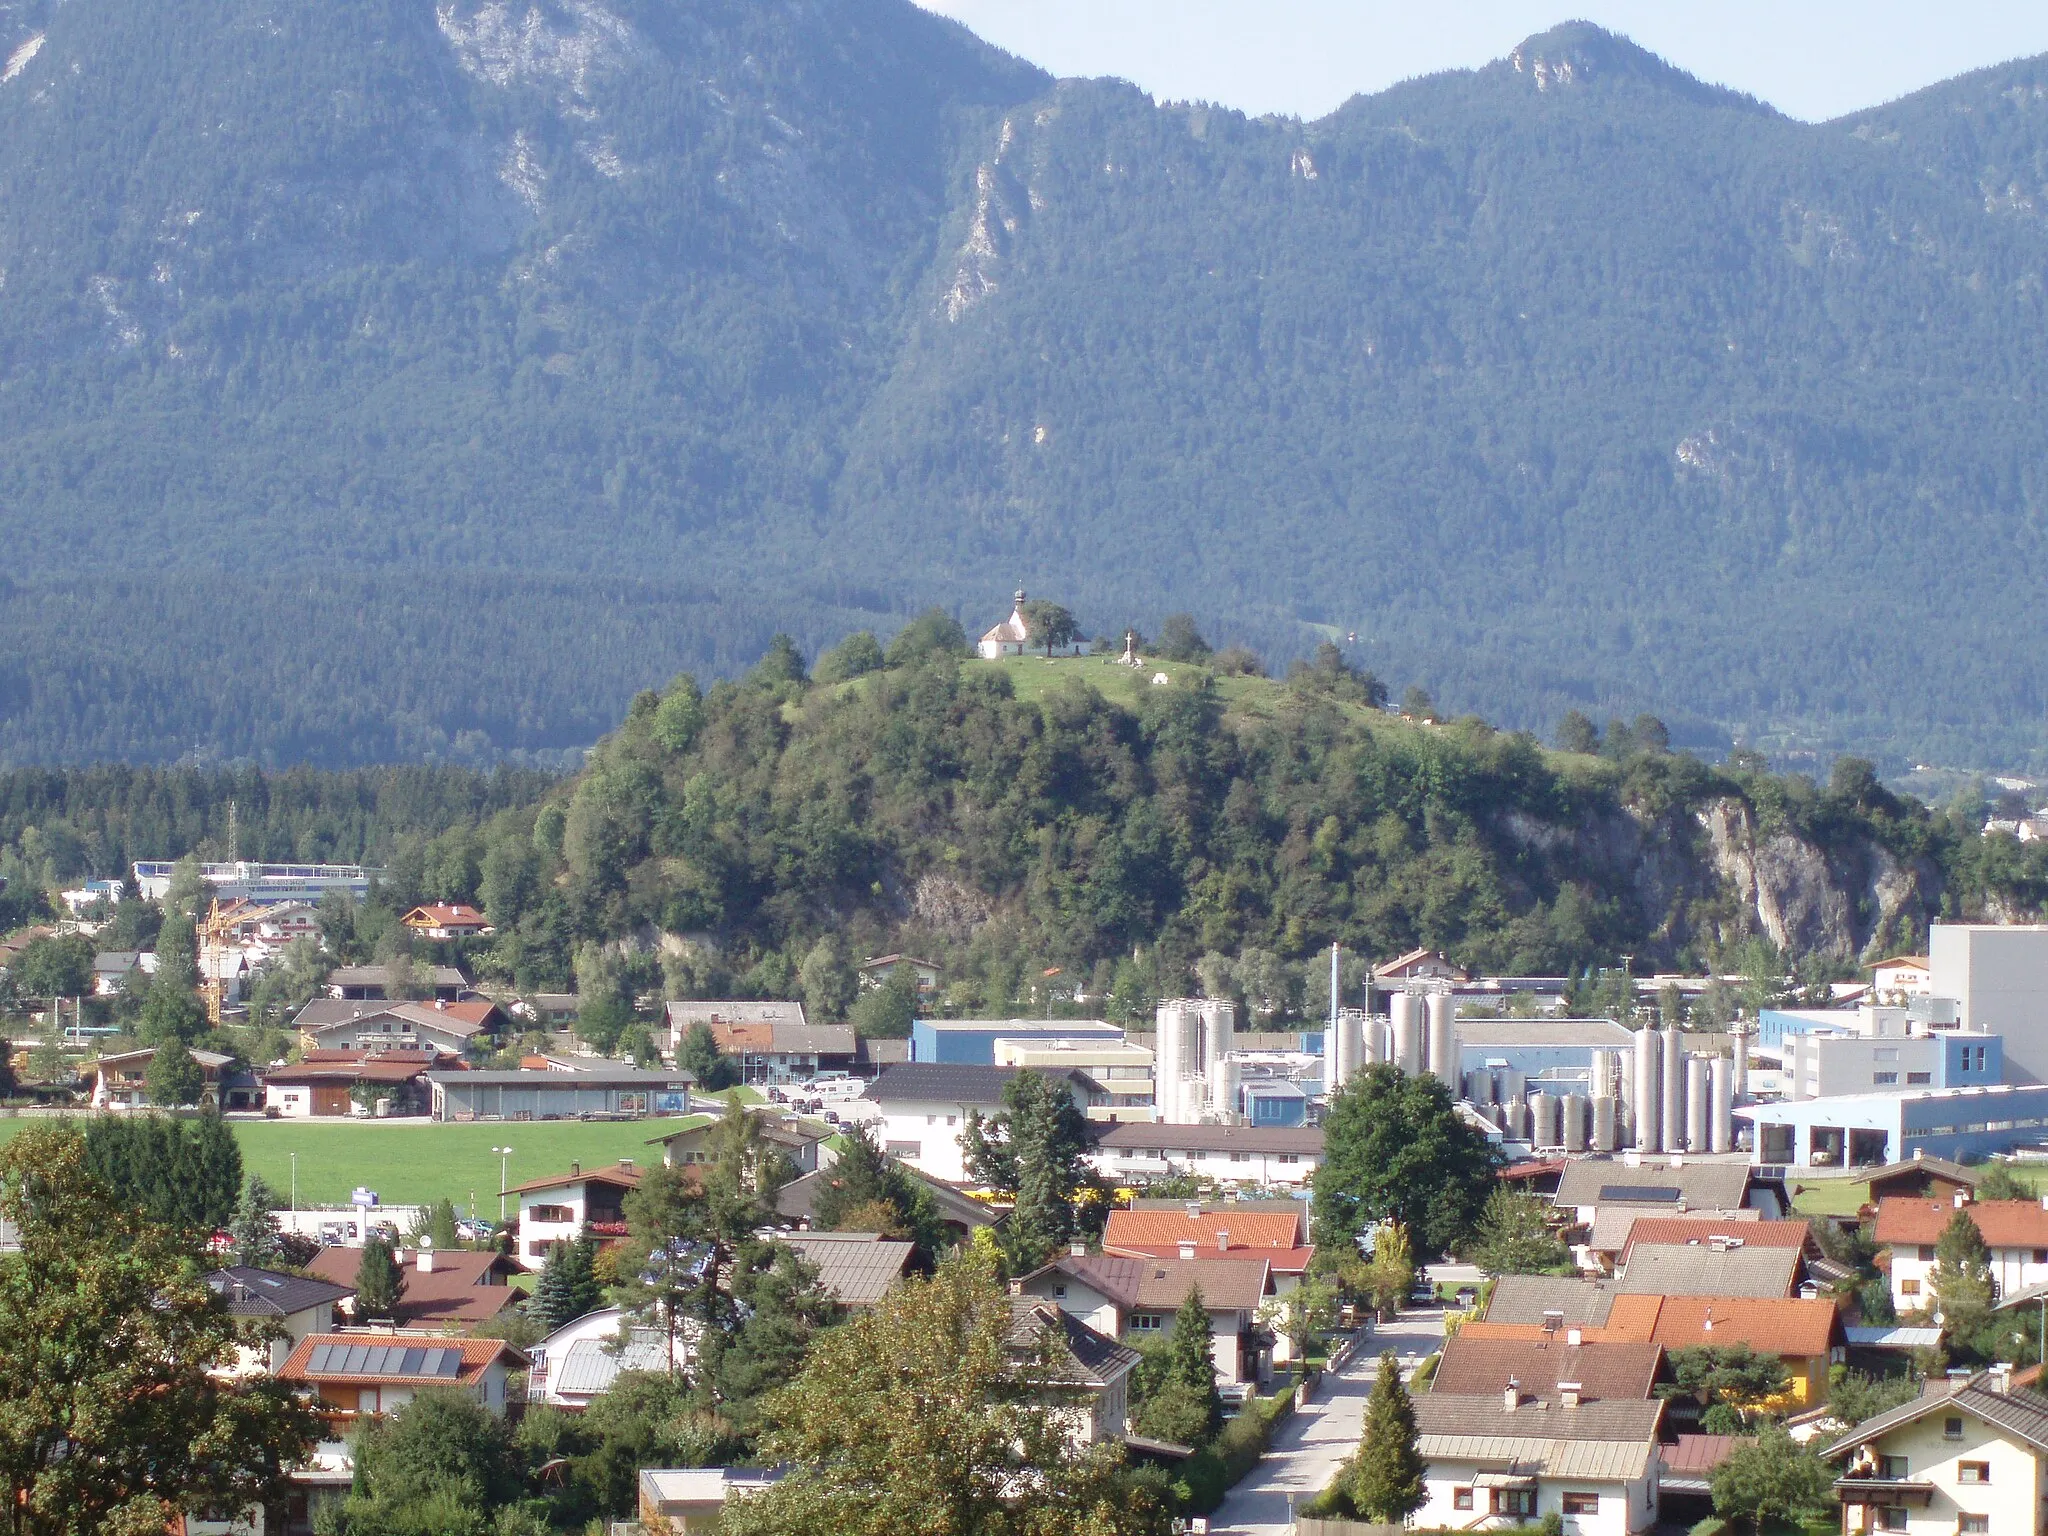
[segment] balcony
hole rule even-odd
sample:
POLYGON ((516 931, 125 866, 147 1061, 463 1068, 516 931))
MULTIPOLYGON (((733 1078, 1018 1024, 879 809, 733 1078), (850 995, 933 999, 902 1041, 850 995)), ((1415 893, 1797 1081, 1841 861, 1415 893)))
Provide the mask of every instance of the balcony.
POLYGON ((1842 1505, 1866 1505, 1883 1507, 1928 1506, 1934 1491, 1932 1483, 1913 1479, 1874 1477, 1850 1477, 1836 1480, 1832 1487, 1842 1505))

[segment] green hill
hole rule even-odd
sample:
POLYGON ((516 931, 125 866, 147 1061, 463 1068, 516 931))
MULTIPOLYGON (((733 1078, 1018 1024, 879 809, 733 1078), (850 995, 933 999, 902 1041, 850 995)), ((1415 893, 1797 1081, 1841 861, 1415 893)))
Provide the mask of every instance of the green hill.
POLYGON ((1153 101, 1114 81, 1057 81, 900 0, 561 0, 407 0, 284 9, 250 0, 16 0, 0 30, 0 762, 242 755, 269 762, 484 761, 588 743, 639 688, 684 669, 729 676, 781 628, 812 649, 940 601, 978 630, 1017 584, 1060 595, 1096 633, 1186 610, 1281 662, 1336 629, 1365 666, 1507 725, 1547 730, 1564 710, 1664 716, 1682 743, 2017 766, 2048 759, 2043 479, 2043 62, 2001 66, 1833 125, 1798 124, 1579 23, 1528 40, 1490 67, 1408 82, 1310 124, 1153 101))

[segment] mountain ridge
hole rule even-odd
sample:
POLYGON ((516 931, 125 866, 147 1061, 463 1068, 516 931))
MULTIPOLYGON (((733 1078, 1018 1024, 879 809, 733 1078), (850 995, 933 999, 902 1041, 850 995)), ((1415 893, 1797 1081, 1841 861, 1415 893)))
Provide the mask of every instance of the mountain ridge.
POLYGON ((1545 727, 1565 709, 1662 713, 1689 743, 2025 763, 2048 751, 2048 671, 2005 637, 2042 623, 2040 252, 2029 96, 1960 138, 1931 95, 1823 126, 1800 124, 1581 22, 1539 33, 1485 69, 1409 81, 1309 124, 1169 103, 1117 82, 1059 81, 895 0, 532 0, 402 1, 273 17, 264 5, 0 4, 0 60, 43 38, 0 91, 0 507, 15 588, 0 594, 0 762, 209 751, 270 761, 552 750, 588 741, 635 690, 680 669, 736 670, 781 627, 812 648, 938 602, 977 628, 1016 584, 1063 595, 1103 633, 1183 608, 1282 661, 1334 631, 1366 666, 1513 725, 1545 727), (1979 599, 1951 614, 1935 572, 1896 559, 1917 546, 1979 599), (1876 593, 1944 623, 1909 637, 1871 611, 1876 593), (304 699, 327 696, 349 731, 309 722, 304 699), (467 655, 466 628, 503 653, 467 655))

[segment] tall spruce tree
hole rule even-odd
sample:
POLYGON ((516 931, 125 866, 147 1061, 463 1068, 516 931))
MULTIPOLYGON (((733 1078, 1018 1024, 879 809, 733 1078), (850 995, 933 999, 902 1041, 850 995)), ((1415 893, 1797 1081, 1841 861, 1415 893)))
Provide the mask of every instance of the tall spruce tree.
POLYGON ((269 1192, 261 1179, 252 1175, 228 1225, 235 1262, 241 1265, 264 1267, 280 1262, 283 1250, 280 1226, 268 1202, 269 1192))
POLYGON ((1101 1183, 1086 1161, 1089 1139, 1087 1123, 1064 1079, 1028 1069, 1004 1084, 1004 1110, 989 1119, 970 1109, 961 1138, 969 1170, 976 1179, 1013 1198, 1013 1210, 1001 1238, 1006 1264, 1013 1275, 1034 1269, 1075 1238, 1094 1236, 1099 1227, 1087 1222, 1076 1200, 1084 1189, 1099 1188, 1101 1183))
POLYGON ((1208 1312, 1199 1287, 1193 1287, 1177 1310, 1171 1331, 1156 1358, 1156 1365, 1147 1374, 1147 1393, 1137 1415, 1138 1427, 1148 1436, 1179 1444, 1199 1447, 1214 1438, 1222 1424, 1222 1406, 1213 1357, 1213 1335, 1208 1312))
POLYGON ((812 1205, 812 1223, 820 1231, 873 1231, 915 1243, 917 1268, 929 1272, 948 1243, 945 1226, 930 1188, 920 1178, 882 1151, 870 1123, 862 1122, 843 1131, 841 1153, 823 1179, 812 1205))
POLYGON ((1360 1446, 1347 1475, 1345 1489, 1358 1514, 1371 1521, 1397 1525, 1425 1501, 1424 1464, 1419 1453, 1414 1407, 1401 1378, 1398 1357, 1390 1350, 1382 1354, 1373 1390, 1367 1403, 1360 1446))
POLYGON ((1935 1244, 1936 1264, 1932 1278, 1935 1305, 1952 1348, 1969 1354, 1990 1320, 1993 1299, 1989 1249, 1967 1206, 1956 1209, 1935 1244))
POLYGON ((388 1240, 379 1234, 367 1239, 362 1252, 356 1282, 355 1314, 358 1319, 395 1319, 405 1286, 404 1272, 388 1240))
POLYGON ((574 1243, 557 1241, 549 1250, 529 1304, 530 1313, 551 1332, 583 1314, 575 1309, 573 1293, 574 1243))
POLYGON ((205 1084, 203 1070, 181 1038, 174 1035, 158 1046, 146 1069, 145 1086, 151 1103, 163 1107, 182 1107, 196 1105, 204 1093, 205 1084))

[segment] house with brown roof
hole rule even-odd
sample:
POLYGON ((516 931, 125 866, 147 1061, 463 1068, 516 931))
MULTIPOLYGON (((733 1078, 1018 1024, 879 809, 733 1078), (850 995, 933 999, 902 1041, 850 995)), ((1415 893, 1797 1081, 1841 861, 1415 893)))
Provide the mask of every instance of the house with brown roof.
MULTIPOLYGON (((1187 1260, 1257 1261, 1268 1267, 1275 1296, 1286 1296, 1300 1285, 1316 1252, 1305 1240, 1305 1204, 1287 1201, 1288 1208, 1252 1210, 1227 1202, 1220 1205, 1190 1202, 1178 1209, 1123 1209, 1110 1212, 1102 1243, 1105 1255, 1187 1260)), ((1292 1362, 1290 1340, 1276 1335, 1272 1362, 1279 1367, 1292 1362)))
POLYGON ((1014 1294, 1057 1303, 1062 1310, 1113 1338, 1139 1340, 1170 1336, 1176 1311, 1197 1288, 1210 1318, 1213 1357, 1223 1384, 1243 1389, 1270 1375, 1271 1339, 1255 1325, 1259 1306, 1273 1291, 1270 1267, 1262 1260, 1140 1258, 1083 1252, 1064 1256, 1011 1283, 1014 1294))
POLYGON ((1876 1169, 1869 1178, 1868 1209, 1874 1213, 1877 1205, 1887 1198, 1917 1198, 1951 1202, 1958 1193, 1973 1199, 1982 1171, 1938 1157, 1928 1157, 1916 1150, 1914 1157, 1876 1169))
MULTIPOLYGON (((519 1301, 519 1293, 507 1284, 508 1265, 497 1252, 401 1248, 397 1254, 404 1279, 396 1319, 401 1327, 463 1331, 495 1318, 519 1301)), ((306 1268, 310 1275, 354 1291, 364 1249, 330 1246, 319 1249, 306 1268)))
POLYGON ((1604 1287, 1599 1294, 1608 1304, 1597 1322, 1576 1325, 1561 1319, 1530 1323, 1493 1321, 1466 1323, 1459 1333, 1481 1339, 1540 1339, 1547 1333, 1586 1343, 1626 1342, 1653 1343, 1667 1351, 1710 1345, 1745 1344, 1760 1353, 1779 1356, 1790 1376, 1793 1401, 1816 1404, 1826 1396, 1829 1366, 1845 1359, 1846 1342, 1835 1301, 1828 1299, 1625 1295, 1604 1287))
MULTIPOLYGON (((837 1156, 823 1146, 832 1134, 830 1126, 810 1124, 762 1110, 747 1110, 757 1122, 760 1139, 782 1151, 802 1174, 814 1171, 823 1163, 829 1165, 837 1156)), ((706 1166, 713 1160, 712 1143, 719 1120, 713 1117, 706 1122, 650 1139, 648 1144, 662 1147, 662 1159, 668 1166, 706 1166)))
POLYGON ((836 1232, 798 1232, 777 1235, 776 1239, 818 1270, 820 1286, 843 1306, 854 1309, 872 1308, 905 1275, 916 1245, 870 1233, 836 1232))
POLYGON ((277 1374, 279 1380, 304 1388, 333 1441, 346 1441, 357 1428, 398 1411, 424 1390, 467 1389, 491 1412, 502 1415, 507 1407, 507 1374, 527 1364, 523 1353, 504 1341, 413 1330, 354 1330, 312 1334, 299 1341, 277 1374))
POLYGON ((1947 1200, 1890 1198, 1880 1201, 1874 1232, 1875 1243, 1890 1253, 1889 1281, 1895 1307, 1901 1314, 1934 1308, 1933 1279, 1936 1243, 1958 1209, 1966 1212, 1990 1251, 1990 1272, 1995 1295, 2004 1296, 2048 1283, 2048 1196, 2038 1200, 1973 1201, 1959 1193, 1947 1200))
POLYGON ((1410 1518, 1415 1527, 1481 1532, 1523 1526, 1554 1514, 1572 1536, 1629 1536, 1655 1525, 1660 1510, 1658 1433, 1664 1405, 1658 1401, 1624 1400, 1588 1401, 1568 1390, 1553 1398, 1536 1397, 1513 1385, 1491 1394, 1454 1394, 1433 1390, 1415 1400, 1419 1453, 1424 1462, 1425 1503, 1410 1518))
MULTIPOLYGON (((341 1000, 390 1000, 394 984, 388 967, 381 965, 337 967, 329 973, 327 987, 330 998, 341 1000)), ((457 967, 436 964, 428 969, 433 998, 444 1001, 456 1001, 471 983, 457 967)))
POLYGON ((862 989, 877 987, 886 983, 899 967, 910 969, 915 979, 915 991, 919 997, 927 997, 936 992, 941 969, 936 963, 907 954, 893 953, 870 958, 855 969, 862 989))
POLYGON ((1122 1440, 1127 1432, 1129 1412, 1128 1378, 1141 1359, 1139 1352, 1093 1328, 1052 1302, 1014 1295, 1010 1298, 1011 1318, 1004 1345, 1015 1367, 1045 1365, 1071 1439, 1083 1447, 1104 1440, 1122 1440))
MULTIPOLYGON (((967 1242, 975 1230, 998 1226, 1007 1216, 1006 1208, 994 1207, 970 1197, 953 1185, 934 1179, 905 1163, 896 1164, 930 1194, 952 1242, 967 1242)), ((776 1197, 776 1212, 782 1219, 810 1228, 815 1201, 835 1178, 832 1166, 804 1175, 781 1188, 776 1197)))
POLYGON ((1878 1532, 1934 1536, 2036 1536, 2048 1490, 2048 1397, 2016 1384, 2009 1366, 1966 1378, 1927 1383, 1916 1399, 1873 1417, 1824 1448, 1821 1455, 1843 1467, 1833 1489, 1843 1508, 1844 1536, 1875 1536, 1878 1532))
MULTIPOLYGON (((91 1084, 91 1107, 95 1109, 139 1109, 148 1105, 147 1072, 157 1053, 155 1046, 106 1055, 84 1063, 79 1069, 81 1079, 91 1084)), ((250 1110, 261 1101, 262 1087, 256 1076, 234 1058, 222 1053, 193 1047, 189 1052, 202 1073, 202 1103, 226 1110, 250 1110)))
POLYGON ((1461 983, 1471 981, 1471 973, 1448 959, 1442 952, 1422 946, 1375 967, 1374 980, 1383 983, 1430 980, 1437 980, 1461 983))
POLYGON ((424 1079, 429 1071, 461 1069, 461 1059, 433 1048, 308 1050, 297 1064, 267 1070, 262 1074, 265 1107, 286 1118, 319 1118, 361 1116, 410 1116, 426 1114, 432 1101, 424 1079))
POLYGON ((638 1186, 646 1171, 633 1160, 621 1160, 618 1164, 585 1172, 576 1161, 567 1173, 529 1181, 500 1192, 519 1200, 519 1226, 515 1259, 521 1269, 540 1271, 555 1244, 574 1241, 585 1233, 600 1238, 624 1237, 628 1231, 623 1206, 626 1195, 638 1186))
POLYGON ((452 1001, 439 998, 429 1001, 387 1003, 364 999, 318 1000, 308 1004, 295 1021, 304 1047, 309 1050, 430 1049, 460 1057, 508 1029, 509 1021, 497 1004, 487 999, 452 1001))
POLYGON ((1648 1342, 1585 1343, 1583 1336, 1559 1334, 1537 1339, 1505 1339, 1469 1336, 1463 1330, 1445 1341, 1429 1391, 1450 1394, 1501 1394, 1512 1385, 1523 1395, 1554 1402, 1575 1393, 1580 1402, 1609 1400, 1648 1401, 1664 1354, 1660 1345, 1648 1342))
POLYGON ((1688 1295, 1756 1298, 1787 1297, 1797 1294, 1802 1276, 1802 1250, 1789 1246, 1745 1246, 1739 1240, 1713 1239, 1703 1243, 1658 1244, 1633 1242, 1618 1284, 1622 1295, 1688 1295))
POLYGON ((236 1375, 279 1370, 299 1341, 312 1334, 333 1330, 335 1305, 353 1299, 353 1288, 324 1280, 237 1264, 206 1275, 206 1284, 222 1297, 230 1316, 262 1322, 279 1330, 278 1336, 262 1345, 245 1345, 240 1349, 236 1375))
POLYGON ((487 935, 495 931, 483 913, 473 906, 458 903, 421 905, 411 909, 401 918, 401 922, 418 936, 438 941, 487 935))

